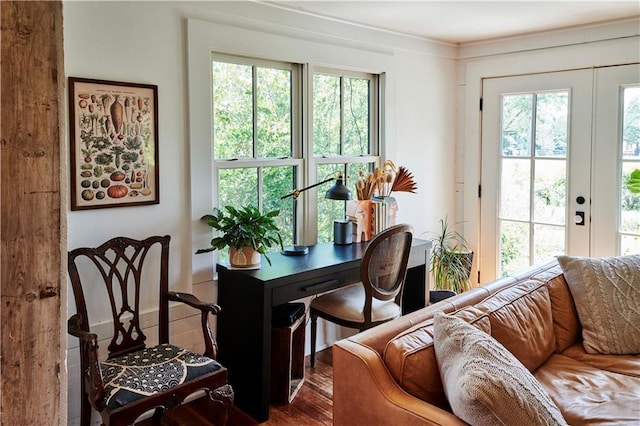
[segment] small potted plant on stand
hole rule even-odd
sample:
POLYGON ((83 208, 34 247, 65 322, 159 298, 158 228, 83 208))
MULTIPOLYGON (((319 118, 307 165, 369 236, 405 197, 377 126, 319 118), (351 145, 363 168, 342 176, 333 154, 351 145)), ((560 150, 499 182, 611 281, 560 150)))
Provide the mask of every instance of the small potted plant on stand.
POLYGON ((231 266, 241 268, 254 268, 260 266, 260 254, 264 255, 266 260, 271 264, 266 250, 277 243, 283 249, 282 239, 274 219, 279 213, 279 209, 262 214, 255 206, 249 206, 239 209, 226 205, 223 210, 214 207, 213 214, 204 215, 201 219, 221 234, 213 238, 210 243, 210 247, 197 250, 196 254, 229 248, 229 261, 231 266))
POLYGON ((430 300, 432 304, 462 292, 468 290, 468 285, 473 257, 473 252, 467 248, 465 239, 457 232, 449 228, 447 218, 440 220, 441 224, 441 229, 433 241, 433 251, 431 259, 431 269, 434 279, 434 289, 430 293, 430 300))

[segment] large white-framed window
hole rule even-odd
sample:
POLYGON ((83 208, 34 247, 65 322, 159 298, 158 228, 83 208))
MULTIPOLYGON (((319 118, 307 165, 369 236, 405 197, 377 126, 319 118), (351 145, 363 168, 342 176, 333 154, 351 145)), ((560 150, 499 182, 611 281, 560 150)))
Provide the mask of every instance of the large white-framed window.
MULTIPOLYGON (((325 200, 323 186, 304 194, 298 199, 280 197, 293 191, 338 175, 346 176, 346 184, 353 187, 359 172, 367 173, 378 164, 378 107, 379 91, 378 76, 370 73, 220 54, 213 52, 212 57, 212 71, 213 185, 213 207, 254 205, 263 211, 280 210, 276 218, 285 244, 332 241, 333 220, 345 217, 345 202, 325 200)), ((220 258, 225 259, 225 253, 219 253, 220 258)))
MULTIPOLYGON (((310 244, 331 239, 327 231, 318 231, 318 216, 327 223, 344 216, 344 202, 333 201, 324 209, 324 193, 332 184, 326 184, 305 192, 295 201, 290 198, 283 201, 290 206, 278 204, 277 195, 284 195, 279 186, 268 182, 289 183, 290 191, 312 185, 339 170, 348 177, 347 183, 351 188, 359 171, 367 171, 385 157, 384 141, 394 124, 393 97, 384 94, 388 90, 393 93, 394 54, 376 46, 346 46, 342 43, 333 43, 326 38, 292 37, 193 19, 187 19, 188 50, 189 130, 191 181, 190 208, 193 252, 208 245, 212 232, 199 218, 213 208, 229 201, 231 192, 220 191, 217 186, 219 179, 239 186, 254 182, 257 189, 250 196, 264 208, 277 208, 295 219, 291 225, 283 223, 281 227, 290 229, 291 239, 300 244, 310 244), (239 64, 254 69, 292 70, 293 75, 299 73, 300 80, 293 79, 292 89, 291 140, 290 153, 278 151, 265 156, 254 136, 261 134, 251 124, 252 136, 246 138, 245 147, 233 147, 240 155, 222 150, 218 159, 214 159, 216 154, 214 141, 217 130, 212 122, 215 112, 213 101, 213 54, 219 62, 234 62, 228 58, 242 58, 239 64), (331 104, 340 108, 336 116, 342 120, 339 127, 332 121, 330 128, 340 136, 316 145, 328 152, 314 151, 315 130, 326 129, 321 121, 314 123, 313 108, 314 74, 318 75, 315 87, 321 80, 338 81, 331 104), (368 97, 365 108, 352 108, 363 99, 363 92, 368 97)), ((194 255, 191 262, 193 283, 198 283, 214 279, 217 253, 213 255, 194 255)), ((259 83, 250 83, 253 88, 261 87, 259 83)), ((259 107, 252 115, 260 117, 259 107)), ((287 120, 277 120, 282 127, 287 120)), ((260 99, 257 92, 250 97, 260 99)))
POLYGON ((280 197, 291 190, 292 184, 302 180, 303 165, 301 152, 302 140, 302 65, 222 54, 212 53, 211 67, 212 73, 212 90, 211 94, 213 139, 213 203, 212 207, 231 205, 237 208, 253 204, 262 211, 280 210, 280 215, 276 217, 284 242, 289 245, 297 241, 296 215, 295 204, 281 201, 280 197))

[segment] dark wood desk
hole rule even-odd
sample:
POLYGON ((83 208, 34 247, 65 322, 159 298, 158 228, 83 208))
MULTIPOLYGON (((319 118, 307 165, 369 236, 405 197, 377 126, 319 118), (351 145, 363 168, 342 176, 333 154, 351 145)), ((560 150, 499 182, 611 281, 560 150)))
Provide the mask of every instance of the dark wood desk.
MULTIPOLYGON (((219 360, 229 370, 229 380, 234 389, 236 405, 260 423, 269 419, 271 356, 271 318, 273 306, 310 296, 360 281, 360 265, 367 243, 356 243, 349 245, 336 245, 332 243, 324 243, 311 246, 308 256, 286 256, 279 254, 270 254, 271 266, 263 258, 261 270, 237 270, 221 265, 217 265, 218 279, 218 303, 222 308, 217 324, 217 337, 219 344, 219 360)), ((403 313, 409 313, 426 305, 428 282, 428 262, 431 242, 414 238, 412 246, 403 296, 403 313)))

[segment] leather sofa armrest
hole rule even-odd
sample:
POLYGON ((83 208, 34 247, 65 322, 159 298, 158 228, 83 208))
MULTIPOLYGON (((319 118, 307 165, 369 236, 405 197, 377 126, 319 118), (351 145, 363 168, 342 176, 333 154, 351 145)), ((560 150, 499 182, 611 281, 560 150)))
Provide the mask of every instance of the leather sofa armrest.
POLYGON ((348 339, 344 339, 333 345, 333 404, 334 426, 379 425, 465 425, 467 424, 452 414, 426 402, 414 397, 402 390, 391 376, 378 352, 357 342, 348 339))

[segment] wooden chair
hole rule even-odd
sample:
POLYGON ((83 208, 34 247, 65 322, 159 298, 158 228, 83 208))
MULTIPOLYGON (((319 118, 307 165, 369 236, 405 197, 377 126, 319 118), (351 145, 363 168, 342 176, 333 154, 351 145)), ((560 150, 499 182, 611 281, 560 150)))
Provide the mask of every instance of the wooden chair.
POLYGON ((412 240, 412 226, 401 224, 389 228, 376 235, 368 244, 363 257, 360 270, 361 282, 314 298, 310 304, 311 330, 311 366, 315 366, 315 353, 318 317, 345 327, 354 328, 362 331, 400 316, 402 312, 402 292, 405 280, 407 266, 412 240))
POLYGON ((122 237, 113 238, 96 248, 78 248, 68 253, 68 267, 77 313, 68 320, 68 333, 79 338, 81 373, 81 425, 90 425, 92 406, 101 414, 103 425, 131 425, 145 412, 153 412, 153 419, 156 423, 165 411, 181 405, 187 397, 201 390, 212 400, 212 424, 225 424, 233 401, 233 391, 227 383, 227 370, 215 360, 217 353, 217 344, 208 324, 208 315, 220 313, 220 306, 201 302, 192 294, 168 291, 169 236, 154 236, 143 240, 138 240, 122 237), (181 302, 200 311, 205 345, 204 356, 169 344, 169 301, 181 302), (94 313, 99 307, 112 313, 114 333, 108 347, 108 358, 101 362, 98 353, 98 336, 90 331, 85 293, 92 296, 92 300, 104 300, 104 307, 91 306, 94 313), (152 281, 159 277, 158 333, 158 345, 149 347, 145 344, 146 337, 141 328, 141 299, 147 301, 157 285, 152 281), (148 262, 144 269, 145 280, 141 279, 147 254, 159 252, 160 257, 156 263, 148 262))

